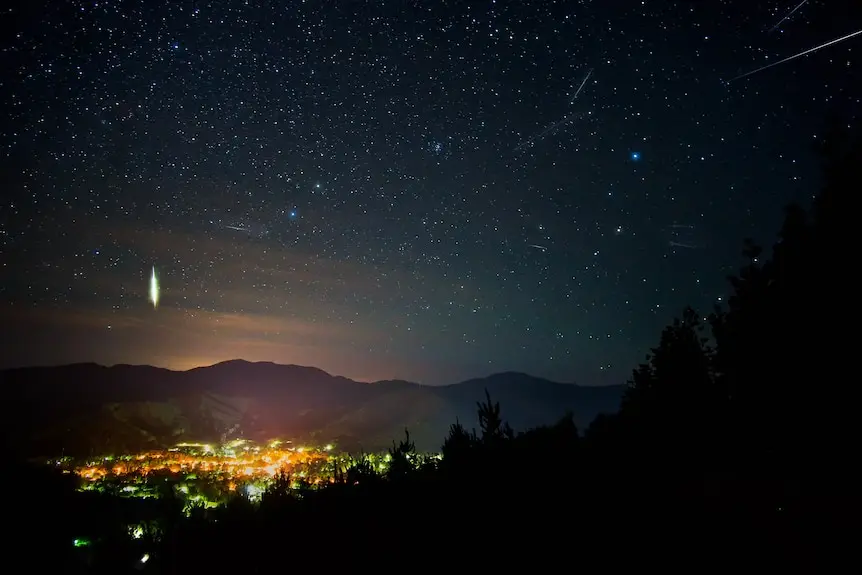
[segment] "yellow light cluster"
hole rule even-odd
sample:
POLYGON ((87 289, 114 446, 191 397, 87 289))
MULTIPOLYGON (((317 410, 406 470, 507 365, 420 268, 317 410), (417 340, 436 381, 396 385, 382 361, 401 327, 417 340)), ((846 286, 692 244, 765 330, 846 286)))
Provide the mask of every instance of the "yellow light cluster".
POLYGON ((150 473, 167 470, 172 473, 199 473, 224 475, 231 479, 244 479, 273 477, 280 471, 289 472, 294 466, 326 461, 330 458, 329 453, 307 449, 280 449, 276 445, 261 449, 247 449, 231 455, 219 455, 205 448, 201 455, 188 454, 173 450, 162 452, 151 452, 135 455, 118 464, 110 465, 111 462, 76 468, 75 472, 83 478, 93 481, 101 479, 107 476, 146 475, 150 473))

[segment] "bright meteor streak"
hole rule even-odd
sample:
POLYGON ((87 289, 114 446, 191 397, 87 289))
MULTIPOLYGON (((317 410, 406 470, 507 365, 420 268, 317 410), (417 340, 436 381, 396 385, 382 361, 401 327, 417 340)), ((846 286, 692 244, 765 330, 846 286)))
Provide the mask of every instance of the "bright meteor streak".
POLYGON ((157 308, 159 299, 159 285, 154 266, 153 265, 152 272, 150 283, 149 296, 154 308, 157 308))
POLYGON ((740 75, 730 80, 728 83, 744 78, 765 70, 779 65, 788 62, 830 46, 847 40, 859 35, 862 34, 862 30, 860 30, 844 36, 830 41, 820 45, 770 64, 740 75))

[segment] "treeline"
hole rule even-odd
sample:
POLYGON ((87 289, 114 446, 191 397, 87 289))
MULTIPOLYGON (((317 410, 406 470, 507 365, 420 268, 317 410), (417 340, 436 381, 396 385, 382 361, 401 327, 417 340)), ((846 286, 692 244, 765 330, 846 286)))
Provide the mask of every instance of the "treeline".
MULTIPOLYGON (((855 172, 862 163, 862 145, 845 130, 827 139, 823 188, 809 209, 789 207, 776 244, 769 254, 748 241, 745 247, 746 265, 730 280, 732 292, 724 307, 703 315, 689 308, 662 333, 658 344, 634 372, 618 413, 600 417, 581 433, 569 415, 554 425, 517 433, 505 423, 505 410, 489 396, 477 406, 477 429, 455 422, 444 441, 440 460, 417 454, 408 434, 391 448, 389 470, 380 473, 363 457, 335 469, 335 482, 320 489, 292 488, 290 478, 279 476, 257 504, 239 496, 217 510, 196 509, 187 517, 168 491, 143 537, 134 541, 113 539, 108 554, 89 556, 88 571, 129 569, 165 573, 202 572, 261 572, 276 569, 517 569, 540 570, 614 568, 622 563, 695 569, 748 565, 757 557, 773 569, 813 565, 845 548, 858 517, 857 410, 850 299, 854 287, 850 199, 859 188, 855 172)), ((46 509, 47 522, 57 512, 46 509)))

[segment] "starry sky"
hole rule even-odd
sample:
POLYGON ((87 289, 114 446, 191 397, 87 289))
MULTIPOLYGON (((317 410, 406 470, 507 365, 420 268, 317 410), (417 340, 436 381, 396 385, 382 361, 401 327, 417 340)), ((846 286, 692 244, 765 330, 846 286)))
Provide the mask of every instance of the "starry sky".
POLYGON ((741 79, 735 77, 862 29, 858 3, 833 1, 667 0, 548 1, 118 0, 46 2, 3 3, 0 87, 0 367, 77 362, 149 364, 184 369, 234 358, 310 365, 360 380, 399 378, 439 385, 510 369, 581 384, 621 383, 687 303, 707 312, 727 294, 726 276, 739 266, 743 238, 772 242, 787 201, 807 202, 818 189, 818 160, 812 150, 831 116, 860 113, 859 35, 741 79), (162 289, 157 309, 147 298, 153 268, 162 289))

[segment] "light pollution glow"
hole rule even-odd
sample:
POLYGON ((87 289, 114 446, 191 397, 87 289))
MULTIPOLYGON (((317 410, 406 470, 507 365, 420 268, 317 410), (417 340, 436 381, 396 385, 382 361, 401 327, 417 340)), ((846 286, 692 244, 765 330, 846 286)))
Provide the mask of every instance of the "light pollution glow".
MULTIPOLYGON (((0 351, 0 367, 75 363, 84 360, 106 365, 143 364, 184 371, 233 359, 313 366, 359 381, 402 379, 432 384, 447 384, 489 372, 489 363, 475 347, 457 345, 450 331, 467 329, 455 323, 446 330, 404 330, 403 318, 394 304, 377 313, 369 304, 383 292, 409 298, 420 283, 438 293, 451 289, 446 278, 417 278, 410 272, 391 270, 378 279, 357 261, 311 256, 301 250, 258 243, 236 243, 232 238, 143 227, 107 225, 102 231, 124 249, 147 252, 151 276, 141 283, 141 262, 130 262, 124 271, 129 281, 118 280, 118 268, 88 274, 86 283, 76 284, 76 306, 30 307, 0 301, 0 338, 6 343, 0 351), (422 350, 441 347, 448 349, 446 362, 426 357, 422 350), (201 262, 218 262, 218 274, 200 276, 201 262), (161 273, 182 278, 161 286, 161 273), (157 260, 169 266, 154 270, 157 260)), ((479 297, 477 287, 466 281, 459 292, 463 297, 479 297)), ((48 285, 68 287, 65 277, 39 276, 48 285)), ((516 370, 516 362, 494 368, 501 371, 516 370)), ((517 337, 513 332, 502 332, 501 337, 517 337)))

